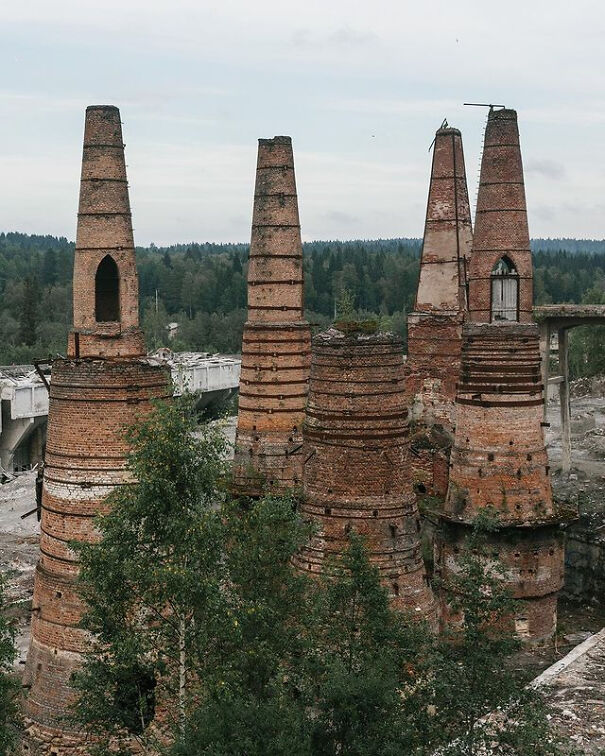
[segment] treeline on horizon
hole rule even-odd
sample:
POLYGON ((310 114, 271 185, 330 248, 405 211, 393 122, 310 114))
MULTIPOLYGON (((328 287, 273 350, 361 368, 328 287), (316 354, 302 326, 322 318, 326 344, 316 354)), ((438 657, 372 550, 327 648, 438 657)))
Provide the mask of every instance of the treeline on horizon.
MULTIPOLYGON (((164 345, 179 350, 239 353, 246 314, 246 284, 248 244, 189 243, 162 247, 137 247, 141 319, 150 351, 164 345), (169 342, 166 327, 171 321, 179 324, 177 337, 169 342)), ((0 364, 28 364, 34 359, 64 353, 72 316, 72 280, 74 243, 62 238, 15 233, 0 233, 0 364)), ((316 241, 304 243, 305 301, 307 319, 318 329, 331 323, 339 296, 345 289, 351 296, 360 317, 380 317, 382 327, 397 332, 405 341, 407 313, 413 308, 418 276, 421 239, 404 238, 387 240, 316 241)), ((534 303, 605 303, 605 240, 533 239, 532 244, 534 268, 534 303)), ((573 330, 570 366, 575 377, 605 373, 605 328, 582 328, 573 330)))

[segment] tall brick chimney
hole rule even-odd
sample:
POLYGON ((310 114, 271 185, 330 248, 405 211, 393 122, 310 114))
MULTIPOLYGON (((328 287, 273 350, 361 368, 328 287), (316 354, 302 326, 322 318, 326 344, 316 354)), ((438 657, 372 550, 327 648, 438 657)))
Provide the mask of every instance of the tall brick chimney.
POLYGON ((138 282, 120 115, 118 108, 111 106, 90 106, 86 113, 73 284, 73 308, 74 326, 69 338, 68 353, 70 357, 116 356, 138 356, 145 353, 143 337, 139 327, 138 298, 138 282))
POLYGON ((469 321, 487 323, 504 319, 527 323, 533 322, 532 306, 533 302, 532 280, 533 274, 527 216, 523 171, 516 111, 508 109, 490 109, 485 133, 469 277, 469 321))
POLYGON ((411 611, 434 624, 436 610, 421 554, 419 516, 412 488, 408 433, 408 413, 404 391, 405 376, 401 341, 391 334, 345 334, 334 328, 314 337, 308 407, 304 426, 305 456, 302 515, 317 522, 318 532, 295 560, 300 569, 314 573, 324 573, 330 569, 330 561, 347 549, 349 532, 355 531, 366 538, 370 561, 379 569, 383 584, 388 588, 394 607, 411 611))
POLYGON ((302 427, 308 387, 310 358, 310 328, 304 317, 302 248, 291 137, 279 136, 272 139, 260 139, 259 144, 248 275, 248 319, 244 329, 233 483, 235 493, 247 496, 259 496, 263 490, 278 491, 298 486, 302 484, 302 427))
MULTIPOLYGON (((543 406, 538 329, 532 318, 532 270, 516 112, 509 109, 490 112, 486 131, 470 270, 469 321, 464 324, 460 381, 456 401, 456 429, 441 539, 437 546, 437 564, 445 580, 464 550, 470 527, 477 514, 488 507, 499 513, 500 529, 490 537, 490 551, 507 569, 506 583, 522 607, 514 621, 518 635, 531 644, 548 642, 555 632, 557 595, 563 581, 563 547, 559 515, 554 509, 542 423, 543 406), (514 306, 518 290, 520 305, 514 306)), ((448 621, 448 607, 444 607, 444 619, 448 621)))
POLYGON ((30 646, 24 676, 29 692, 25 702, 25 753, 67 755, 85 753, 86 736, 69 723, 70 708, 76 697, 69 680, 90 645, 90 638, 78 625, 84 609, 75 585, 79 573, 78 558, 69 545, 72 540, 93 541, 96 537, 93 517, 106 510, 105 497, 117 486, 133 483, 126 465, 127 447, 122 430, 150 410, 150 400, 171 396, 169 370, 156 361, 144 358, 143 339, 138 327, 138 303, 137 282, 119 112, 114 106, 95 106, 87 109, 74 278, 74 328, 69 339, 68 359, 56 359, 52 366, 42 502, 40 556, 35 575, 30 646))
POLYGON ((432 166, 418 286, 414 310, 408 316, 408 353, 406 367, 406 396, 412 411, 415 429, 412 439, 412 472, 418 492, 444 497, 446 491, 450 452, 455 424, 454 411, 457 381, 459 376, 462 339, 462 326, 466 311, 467 293, 467 273, 472 240, 472 229, 461 134, 459 130, 442 126, 435 134, 432 166))

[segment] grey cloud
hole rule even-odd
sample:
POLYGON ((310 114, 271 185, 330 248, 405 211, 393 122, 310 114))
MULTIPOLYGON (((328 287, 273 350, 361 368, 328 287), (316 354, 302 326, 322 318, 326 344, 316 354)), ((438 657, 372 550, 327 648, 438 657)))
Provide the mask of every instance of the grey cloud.
POLYGON ((358 30, 347 27, 341 27, 332 30, 326 33, 316 33, 307 28, 299 28, 294 31, 291 36, 292 44, 296 47, 304 49, 322 48, 328 45, 342 48, 355 47, 373 42, 378 39, 378 35, 372 32, 358 30))
POLYGON ((561 180, 566 178, 566 171, 564 166, 560 163, 546 159, 541 160, 531 160, 526 164, 525 169, 528 174, 536 174, 555 180, 561 180))

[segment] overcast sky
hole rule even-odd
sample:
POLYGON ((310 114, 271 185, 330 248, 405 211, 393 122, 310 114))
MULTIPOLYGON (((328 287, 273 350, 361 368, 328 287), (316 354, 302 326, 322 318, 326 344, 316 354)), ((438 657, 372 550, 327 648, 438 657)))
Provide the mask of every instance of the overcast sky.
POLYGON ((88 104, 115 104, 121 108, 137 244, 197 241, 245 241, 249 239, 257 138, 285 134, 293 137, 303 239, 383 238, 422 235, 431 158, 428 148, 443 118, 462 129, 471 202, 474 206, 485 109, 462 107, 464 101, 499 103, 518 109, 526 177, 531 236, 605 237, 605 4, 583 0, 451 0, 447 2, 424 0, 280 0, 102 0, 0 0, 0 229, 75 237, 84 112, 88 104))

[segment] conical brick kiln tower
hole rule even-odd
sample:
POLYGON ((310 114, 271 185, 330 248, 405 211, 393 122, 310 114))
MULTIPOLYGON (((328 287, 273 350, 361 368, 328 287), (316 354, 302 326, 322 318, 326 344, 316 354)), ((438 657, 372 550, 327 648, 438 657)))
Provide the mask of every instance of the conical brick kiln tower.
POLYGON ((80 754, 86 752, 85 736, 69 723, 70 708, 76 697, 69 680, 89 645, 89 637, 78 625, 84 609, 75 586, 79 570, 77 557, 69 542, 95 540, 94 517, 106 508, 104 500, 114 487, 133 483, 126 466, 127 449, 122 430, 150 409, 150 401, 171 395, 169 371, 159 363, 146 359, 138 315, 138 284, 119 109, 111 106, 87 107, 86 115, 73 287, 74 325, 69 337, 68 357, 52 362, 48 430, 42 500, 40 558, 36 569, 32 613, 32 634, 23 682, 30 688, 25 703, 25 752, 40 754, 80 754))
POLYGON ((532 317, 532 267, 521 156, 516 111, 507 109, 490 110, 486 129, 469 277, 469 316, 463 330, 462 363, 456 402, 456 429, 447 498, 442 519, 444 536, 438 547, 438 563, 445 580, 464 549, 473 519, 487 507, 498 513, 500 528, 491 538, 489 549, 506 568, 506 584, 521 605, 514 620, 516 631, 527 643, 546 643, 556 631, 557 594, 563 583, 563 547, 559 516, 554 509, 543 431, 543 388, 541 381, 538 328, 532 317))
POLYGON ((291 137, 279 136, 272 139, 259 139, 258 157, 248 275, 248 319, 244 328, 237 428, 233 474, 233 491, 238 495, 255 497, 264 492, 282 492, 302 485, 302 425, 308 389, 310 357, 310 328, 304 317, 302 248, 291 137))
POLYGON ((433 158, 417 293, 413 312, 408 315, 408 349, 406 389, 415 408, 415 419, 428 426, 439 423, 450 433, 455 425, 453 414, 459 370, 462 339, 462 326, 467 304, 467 273, 472 241, 472 229, 461 134, 459 130, 446 126, 437 130, 434 143, 433 158))

